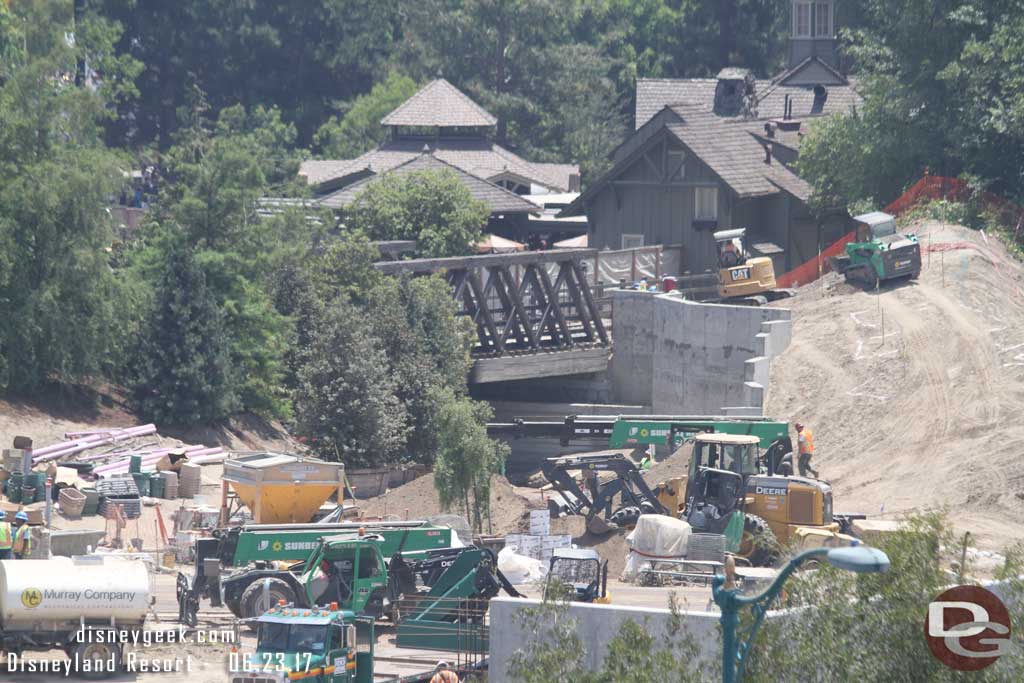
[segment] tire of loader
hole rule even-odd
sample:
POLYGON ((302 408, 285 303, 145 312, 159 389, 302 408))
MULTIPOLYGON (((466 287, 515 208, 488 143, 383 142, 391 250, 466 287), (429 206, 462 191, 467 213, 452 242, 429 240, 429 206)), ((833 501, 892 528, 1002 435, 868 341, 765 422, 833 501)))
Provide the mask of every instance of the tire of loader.
POLYGON ((759 516, 747 513, 744 517, 744 529, 739 551, 739 555, 748 559, 752 566, 772 566, 777 558, 779 545, 776 536, 766 521, 759 516))
POLYGON ((272 578, 268 579, 259 579, 251 583, 242 594, 240 601, 241 618, 248 619, 260 616, 283 600, 288 604, 294 604, 297 596, 291 586, 281 579, 272 578), (265 581, 269 581, 268 592, 269 598, 269 604, 264 604, 263 594, 265 581))

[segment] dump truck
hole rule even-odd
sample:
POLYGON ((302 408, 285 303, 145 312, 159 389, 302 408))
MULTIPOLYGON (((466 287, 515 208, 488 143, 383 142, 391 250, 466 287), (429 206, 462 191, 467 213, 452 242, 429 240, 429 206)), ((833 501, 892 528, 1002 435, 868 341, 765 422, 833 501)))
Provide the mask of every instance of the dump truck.
POLYGON ((208 599, 214 608, 225 604, 237 617, 252 617, 257 615, 255 604, 259 590, 249 588, 260 579, 276 579, 290 585, 292 593, 281 596, 293 600, 301 590, 294 580, 305 571, 305 562, 320 545, 323 538, 345 534, 372 534, 380 553, 387 559, 398 552, 451 548, 453 531, 448 527, 432 525, 424 521, 404 522, 264 525, 252 524, 215 531, 211 538, 197 540, 195 546, 195 564, 192 576, 179 572, 177 579, 177 596, 179 604, 179 620, 194 626, 201 599, 208 599))
POLYGON ((70 558, 59 557, 46 560, 0 560, 0 651, 16 657, 31 651, 63 650, 70 659, 70 670, 88 679, 108 678, 121 670, 123 661, 122 640, 110 636, 141 632, 152 601, 149 576, 145 564, 139 561, 97 557, 70 558))
POLYGON ((916 235, 898 233, 895 216, 876 211, 854 217, 856 228, 854 241, 845 245, 845 255, 830 258, 829 263, 832 270, 843 275, 846 281, 866 287, 877 288, 882 282, 898 278, 916 279, 919 275, 922 265, 920 245, 916 235))

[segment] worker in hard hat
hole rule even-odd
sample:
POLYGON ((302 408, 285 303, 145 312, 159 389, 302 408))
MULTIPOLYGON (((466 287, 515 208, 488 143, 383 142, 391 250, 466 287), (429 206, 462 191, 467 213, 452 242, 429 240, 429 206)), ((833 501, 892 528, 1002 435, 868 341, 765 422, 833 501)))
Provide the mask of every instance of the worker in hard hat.
POLYGON ((13 551, 14 559, 26 559, 31 555, 32 549, 32 537, 31 530, 28 524, 28 515, 23 511, 19 511, 15 516, 13 542, 13 551))
POLYGON ((13 535, 13 531, 10 523, 6 521, 6 512, 0 509, 0 560, 7 560, 12 559, 13 535))
POLYGON ((815 479, 819 478, 819 472, 811 466, 811 460, 815 450, 812 431, 798 422, 795 426, 798 436, 798 447, 799 453, 798 462, 799 472, 800 476, 807 476, 808 472, 812 473, 815 479))
POLYGON ((445 660, 441 660, 436 664, 434 676, 430 679, 430 683, 459 683, 459 677, 455 672, 449 669, 449 665, 445 660))

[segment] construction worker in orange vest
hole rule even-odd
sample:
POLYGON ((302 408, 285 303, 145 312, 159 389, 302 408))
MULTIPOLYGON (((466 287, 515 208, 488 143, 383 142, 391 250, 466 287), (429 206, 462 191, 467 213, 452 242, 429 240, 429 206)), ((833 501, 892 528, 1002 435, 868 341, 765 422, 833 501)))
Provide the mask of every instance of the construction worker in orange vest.
POLYGON ((810 462, 814 453, 814 444, 812 431, 798 422, 795 426, 798 436, 798 445, 799 453, 798 464, 800 476, 807 476, 807 472, 812 473, 815 479, 819 478, 819 474, 817 470, 811 467, 810 462))
POLYGON ((12 559, 13 535, 13 531, 10 523, 6 521, 6 512, 0 509, 0 560, 7 560, 12 559))
POLYGON ((442 660, 437 663, 434 676, 430 679, 430 683, 459 683, 459 677, 454 671, 450 670, 446 661, 442 660))

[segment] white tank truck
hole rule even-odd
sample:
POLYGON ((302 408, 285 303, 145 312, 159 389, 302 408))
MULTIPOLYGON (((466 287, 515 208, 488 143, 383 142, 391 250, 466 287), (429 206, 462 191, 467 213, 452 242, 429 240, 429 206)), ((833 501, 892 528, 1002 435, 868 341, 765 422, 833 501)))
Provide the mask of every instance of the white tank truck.
POLYGON ((150 579, 145 564, 140 561, 98 557, 65 558, 60 557, 47 560, 0 560, 0 677, 4 677, 5 665, 22 659, 24 653, 63 650, 71 660, 71 670, 89 679, 106 678, 121 668, 123 642, 142 629, 151 603, 150 579))

